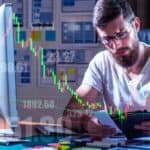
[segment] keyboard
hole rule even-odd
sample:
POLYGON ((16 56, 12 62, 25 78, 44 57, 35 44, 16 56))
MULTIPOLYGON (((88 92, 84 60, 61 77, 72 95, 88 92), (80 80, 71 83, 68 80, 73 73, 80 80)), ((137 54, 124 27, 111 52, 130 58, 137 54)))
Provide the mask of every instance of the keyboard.
POLYGON ((61 126, 56 126, 42 125, 37 125, 36 128, 38 131, 45 135, 57 134, 70 135, 74 135, 79 134, 75 132, 66 128, 60 127, 61 126))

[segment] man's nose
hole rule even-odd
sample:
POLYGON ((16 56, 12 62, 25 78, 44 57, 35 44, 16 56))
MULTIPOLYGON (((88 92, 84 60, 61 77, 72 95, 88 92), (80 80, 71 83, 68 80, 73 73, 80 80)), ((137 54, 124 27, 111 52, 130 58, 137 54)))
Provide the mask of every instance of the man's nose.
POLYGON ((115 53, 116 52, 118 48, 119 49, 121 46, 122 48, 122 40, 118 39, 114 39, 112 42, 112 46, 111 44, 112 48, 112 51, 113 49, 115 53))

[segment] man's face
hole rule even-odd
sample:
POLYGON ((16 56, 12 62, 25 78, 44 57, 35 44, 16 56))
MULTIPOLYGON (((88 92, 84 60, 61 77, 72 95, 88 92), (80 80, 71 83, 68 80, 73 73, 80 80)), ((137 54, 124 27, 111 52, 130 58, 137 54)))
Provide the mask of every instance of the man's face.
POLYGON ((137 19, 135 22, 135 19, 130 22, 126 21, 123 17, 122 15, 112 21, 107 24, 107 26, 102 29, 101 28, 97 28, 98 35, 101 37, 103 43, 111 53, 115 59, 117 63, 124 67, 129 67, 133 65, 136 61, 138 57, 138 47, 139 49, 138 41, 137 32, 139 29, 139 21, 137 24, 137 19))

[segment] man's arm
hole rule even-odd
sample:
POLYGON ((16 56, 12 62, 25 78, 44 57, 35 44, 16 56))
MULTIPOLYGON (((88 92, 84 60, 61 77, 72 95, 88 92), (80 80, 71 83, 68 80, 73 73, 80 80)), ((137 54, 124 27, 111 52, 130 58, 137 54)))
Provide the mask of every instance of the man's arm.
MULTIPOLYGON (((96 139, 100 139, 105 136, 111 135, 115 133, 115 130, 110 127, 106 126, 102 126, 100 123, 92 114, 84 113, 87 108, 80 105, 74 96, 73 96, 70 101, 65 110, 63 116, 63 125, 68 128, 81 132, 87 132, 93 135, 96 139), (80 113, 81 112, 83 113, 80 113)), ((83 101, 83 103, 87 101, 92 102, 98 97, 100 93, 94 88, 90 86, 86 85, 81 85, 77 90, 78 95, 83 101)))
MULTIPOLYGON (((63 122, 64 126, 69 128, 81 131, 83 130, 84 126, 91 117, 91 115, 84 112, 88 108, 85 106, 80 105, 78 101, 75 97, 76 96, 72 96, 72 97, 69 102, 63 114, 63 122)), ((94 102, 94 100, 98 97, 99 93, 97 90, 90 86, 86 85, 81 85, 76 91, 78 95, 78 96, 82 101, 83 103, 90 102, 94 102)))

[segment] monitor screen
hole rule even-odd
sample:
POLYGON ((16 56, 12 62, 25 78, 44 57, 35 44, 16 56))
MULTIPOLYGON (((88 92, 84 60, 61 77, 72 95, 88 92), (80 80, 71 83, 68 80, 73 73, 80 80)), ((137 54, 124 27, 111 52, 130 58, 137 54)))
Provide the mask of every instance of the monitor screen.
POLYGON ((18 116, 16 106, 16 93, 15 76, 14 57, 14 52, 13 33, 13 21, 12 23, 13 17, 12 8, 11 4, 4 4, 0 6, 0 117, 4 119, 7 123, 9 127, 13 127, 17 126, 18 120, 18 116))

